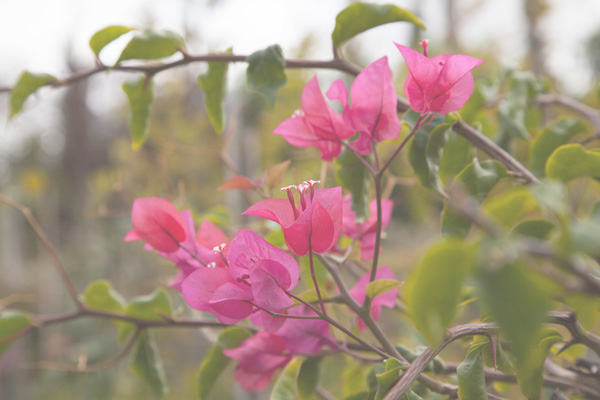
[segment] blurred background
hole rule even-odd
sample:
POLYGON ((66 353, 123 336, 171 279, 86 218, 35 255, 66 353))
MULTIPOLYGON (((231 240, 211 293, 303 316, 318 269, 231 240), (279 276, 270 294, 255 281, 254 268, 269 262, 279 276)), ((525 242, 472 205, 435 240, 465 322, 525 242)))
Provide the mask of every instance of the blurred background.
MULTIPOLYGON (((127 298, 149 293, 158 285, 165 285, 177 272, 168 262, 144 250, 140 243, 122 243, 130 227, 129 214, 134 197, 155 196, 169 199, 178 206, 192 209, 199 219, 209 218, 223 227, 229 236, 246 221, 239 215, 249 204, 239 193, 215 191, 234 172, 257 179, 271 165, 292 158, 291 173, 283 185, 321 176, 323 167, 316 149, 295 149, 270 132, 300 106, 300 94, 306 81, 316 73, 324 89, 336 78, 350 79, 333 71, 287 70, 288 84, 279 91, 274 110, 267 110, 262 100, 245 89, 245 64, 230 66, 226 104, 227 122, 224 134, 216 135, 209 122, 196 78, 207 69, 201 62, 159 74, 151 114, 149 141, 137 152, 132 151, 127 123, 129 108, 120 84, 137 76, 120 72, 107 72, 61 89, 44 88, 28 100, 22 113, 8 121, 8 91, 23 70, 49 73, 60 78, 93 65, 94 58, 87 42, 95 32, 109 25, 162 28, 181 33, 191 54, 223 51, 232 46, 235 54, 249 54, 277 42, 287 58, 329 59, 335 17, 350 1, 213 0, 125 1, 53 0, 0 1, 0 159, 0 192, 30 207, 56 248, 80 292, 94 279, 108 279, 127 298)), ((485 59, 484 67, 476 69, 476 80, 507 69, 530 70, 545 77, 556 90, 597 106, 596 91, 600 69, 600 2, 594 0, 408 0, 387 2, 412 10, 425 22, 428 31, 418 31, 408 24, 389 24, 364 33, 343 46, 344 56, 362 66, 388 54, 399 93, 406 71, 392 41, 414 46, 422 38, 430 38, 430 54, 461 53, 485 59)), ((40 367, 39 360, 76 364, 84 354, 90 364, 118 354, 116 330, 108 321, 80 320, 35 331, 17 343, 0 358, 0 399, 140 399, 149 392, 128 370, 127 360, 108 370, 92 373, 69 373, 40 367)), ((21 214, 0 204, 0 307, 14 306, 38 313, 56 313, 73 309, 67 293, 48 256, 21 214)), ((438 231, 439 204, 423 202, 420 190, 413 187, 410 167, 403 159, 395 164, 393 172, 407 183, 391 194, 395 202, 394 217, 384 244, 384 258, 399 271, 410 267, 420 251, 438 231)), ((170 400, 195 397, 195 375, 213 333, 184 329, 156 332, 171 388, 170 400)), ((243 397, 228 375, 213 398, 243 397)), ((114 63, 125 42, 117 41, 101 53, 104 63, 114 63)), ((174 306, 189 314, 179 295, 173 291, 174 306)))

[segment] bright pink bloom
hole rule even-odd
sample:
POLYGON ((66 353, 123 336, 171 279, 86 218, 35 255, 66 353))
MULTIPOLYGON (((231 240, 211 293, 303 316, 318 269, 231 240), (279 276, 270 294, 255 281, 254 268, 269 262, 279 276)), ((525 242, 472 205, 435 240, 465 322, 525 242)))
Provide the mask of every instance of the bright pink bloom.
POLYGON ((248 209, 243 214, 261 217, 279 223, 282 227, 287 246, 292 253, 301 256, 308 254, 310 248, 316 253, 324 253, 335 245, 341 232, 342 220, 342 192, 341 187, 325 189, 314 189, 315 182, 309 181, 295 187, 300 193, 300 208, 296 207, 291 187, 282 189, 287 191, 289 199, 276 198, 264 200, 255 204, 248 209))
MULTIPOLYGON (((381 316, 382 307, 394 308, 399 289, 393 289, 373 299, 371 305, 371 313, 374 320, 378 321, 381 316)), ((349 292, 356 302, 360 304, 364 302, 366 295, 366 285, 369 283, 370 273, 365 273, 349 292)), ((375 280, 386 279, 396 280, 396 279, 389 267, 385 266, 377 269, 375 280)), ((358 320, 358 328, 361 332, 366 326, 360 317, 358 320)))
MULTIPOLYGON (((343 201, 343 233, 349 237, 358 240, 360 244, 361 258, 369 260, 374 257, 376 235, 377 219, 377 205, 376 200, 371 201, 370 205, 370 215, 363 223, 356 223, 356 216, 351 207, 352 201, 351 195, 346 195, 343 201)), ((393 206, 393 201, 388 199, 382 199, 382 232, 385 230, 391 218, 393 206)))
POLYGON ((229 270, 233 278, 238 281, 242 281, 250 287, 254 301, 256 305, 267 310, 277 312, 294 304, 286 293, 295 287, 299 279, 299 267, 294 257, 272 245, 255 233, 249 230, 240 230, 230 243, 227 256, 229 270))
MULTIPOLYGON (((283 338, 290 353, 297 355, 315 355, 319 353, 324 345, 335 349, 337 346, 335 339, 329 329, 329 323, 319 319, 296 319, 290 318, 285 320, 282 327, 276 333, 283 338)), ((288 310, 288 314, 294 316, 316 316, 316 314, 306 306, 302 305, 288 310)))
POLYGON ((237 348, 223 350, 224 354, 238 361, 238 364, 234 372, 234 377, 241 385, 245 390, 254 391, 260 391, 267 387, 273 376, 276 371, 284 367, 293 357, 286 352, 286 344, 283 338, 275 334, 265 331, 260 331, 255 335, 247 339, 237 348))
POLYGON ((168 284, 176 290, 181 291, 181 282, 190 274, 197 269, 210 265, 212 267, 224 267, 223 258, 213 249, 216 247, 226 246, 228 240, 224 233, 209 220, 205 220, 201 225, 196 236, 194 233, 194 227, 193 216, 189 210, 184 210, 182 214, 186 222, 187 238, 180 246, 180 249, 173 253, 168 253, 158 252, 158 254, 175 262, 175 266, 180 268, 180 273, 168 284))
POLYGON ((392 140, 399 137, 401 130, 401 124, 397 115, 397 97, 393 82, 392 73, 386 56, 379 59, 367 66, 358 75, 351 86, 351 95, 352 101, 350 106, 348 99, 348 92, 344 83, 340 80, 335 81, 327 93, 328 98, 340 101, 344 107, 344 119, 354 130, 360 133, 358 140, 351 144, 360 154, 370 154, 372 141, 392 140))
POLYGON ((354 135, 355 131, 346 125, 342 116, 334 111, 324 98, 318 83, 316 75, 307 84, 303 91, 301 100, 302 110, 296 113, 290 118, 282 122, 272 133, 281 135, 291 144, 298 147, 316 146, 321 152, 323 160, 330 161, 341 153, 341 141, 354 135))
POLYGON ((442 54, 429 59, 427 53, 427 40, 422 40, 421 45, 424 50, 425 56, 410 48, 396 43, 398 49, 404 58, 409 70, 409 74, 404 85, 405 93, 412 109, 418 112, 426 113, 433 112, 443 115, 458 110, 463 107, 471 95, 474 87, 473 77, 470 71, 484 62, 471 56, 442 54))
POLYGON ((149 198, 139 198, 134 201, 132 211, 132 224, 133 228, 125 237, 124 241, 142 240, 149 244, 151 247, 159 251, 170 253, 177 251, 180 245, 187 237, 184 218, 178 210, 167 200, 154 197, 149 198))
POLYGON ((201 267, 193 272, 182 282, 181 287, 185 300, 191 307, 201 311, 209 312, 215 315, 220 322, 227 324, 232 324, 244 320, 252 313, 253 307, 250 303, 252 299, 252 293, 249 287, 241 282, 237 282, 231 275, 227 268, 219 267, 201 267))

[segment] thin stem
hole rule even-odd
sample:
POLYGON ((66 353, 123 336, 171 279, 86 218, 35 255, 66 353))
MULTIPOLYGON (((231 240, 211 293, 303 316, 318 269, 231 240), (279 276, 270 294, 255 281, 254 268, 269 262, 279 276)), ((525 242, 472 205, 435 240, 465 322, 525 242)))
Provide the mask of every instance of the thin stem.
POLYGON ((0 201, 16 209, 23 214, 46 250, 49 254, 57 271, 61 277, 73 301, 78 309, 83 309, 84 307, 79 297, 79 294, 60 259, 54 247, 46 235, 45 232, 34 216, 29 208, 15 201, 0 193, 0 201))
POLYGON ((382 176, 385 171, 390 165, 401 150, 405 147, 408 142, 424 124, 426 126, 425 122, 429 123, 430 117, 434 114, 424 114, 420 115, 417 121, 409 133, 402 141, 383 166, 377 171, 377 175, 382 176))
POLYGON ((309 247, 309 260, 311 276, 319 302, 323 315, 327 315, 326 309, 325 308, 316 276, 314 266, 313 259, 313 255, 311 239, 311 235, 310 234, 308 239, 309 247))
POLYGON ((368 162, 368 161, 363 158, 351 145, 343 141, 342 140, 342 145, 347 149, 353 153, 365 167, 371 176, 375 176, 377 172, 376 171, 368 162))
POLYGON ((61 364, 49 361, 41 361, 30 366, 60 371, 75 372, 93 372, 105 369, 115 365, 124 358, 125 358, 133 347, 137 339, 143 330, 142 328, 138 327, 128 340, 126 344, 117 355, 105 361, 92 365, 76 366, 64 364, 61 364))

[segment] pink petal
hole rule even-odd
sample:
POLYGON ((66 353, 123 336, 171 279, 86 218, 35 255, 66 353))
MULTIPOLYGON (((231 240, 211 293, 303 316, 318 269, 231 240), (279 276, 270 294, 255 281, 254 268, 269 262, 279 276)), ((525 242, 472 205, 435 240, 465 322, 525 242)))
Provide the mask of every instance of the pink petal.
POLYGON ((438 112, 441 116, 451 112, 456 111, 464 107, 464 106, 472 94, 474 86, 474 80, 472 74, 470 72, 464 76, 447 92, 432 102, 431 107, 432 111, 438 112))
POLYGON ((409 74, 406 78, 404 85, 404 90, 408 101, 412 109, 417 112, 421 112, 425 111, 425 101, 423 89, 420 87, 418 85, 411 75, 409 74))
POLYGON ((312 224, 311 242, 314 252, 319 253, 325 252, 332 248, 337 242, 341 233, 342 223, 342 193, 341 186, 327 189, 317 189, 315 192, 315 198, 313 201, 313 211, 311 220, 312 224))
POLYGON ((197 233, 196 238, 196 242, 202 246, 211 250, 215 247, 228 242, 228 240, 224 233, 213 223, 209 220, 205 220, 201 225, 197 233))
POLYGON ((353 128, 369 136, 377 141, 395 139, 400 135, 401 125, 397 115, 397 97, 393 83, 392 74, 387 61, 387 57, 382 57, 364 68, 356 78, 352 86, 352 104, 350 108, 350 114, 353 128))
POLYGON ((396 46, 401 53, 407 65, 410 75, 414 81, 414 84, 419 88, 422 93, 428 92, 430 88, 436 81, 438 77, 438 70, 434 62, 425 56, 409 47, 408 47, 395 43, 396 46))
POLYGON ((431 61, 434 62, 439 69, 439 74, 434 86, 431 88, 430 95, 431 102, 440 95, 449 91, 460 80, 474 68, 482 64, 482 60, 468 56, 462 55, 454 55, 442 54, 432 58, 431 61))
MULTIPOLYGON (((275 332, 281 328, 281 327, 288 319, 280 317, 275 317, 268 313, 257 308, 250 317, 250 321, 256 325, 262 327, 267 331, 271 332, 275 332)), ((279 312, 281 313, 285 313, 285 309, 279 312)))
POLYGON ((170 253, 179 249, 179 243, 186 239, 185 222, 183 217, 179 211, 168 201, 160 198, 153 197, 149 198, 139 198, 134 201, 132 211, 132 224, 137 236, 159 251, 170 253))
MULTIPOLYGON (((269 268, 276 276, 273 275, 258 267, 251 269, 250 276, 254 301, 257 306, 270 311, 277 312, 294 304, 294 303, 284 291, 276 278, 282 279, 282 276, 286 274, 285 268, 280 265, 275 269, 275 265, 270 265, 269 268), (275 272, 276 269, 280 270, 275 272)), ((260 264, 265 264, 269 261, 264 261, 260 264)), ((269 263, 275 264, 273 261, 269 263)), ((289 274, 287 279, 289 282, 289 274)))
POLYGON ((318 138, 310 125, 307 124, 304 117, 300 116, 293 116, 293 117, 286 119, 275 128, 272 133, 283 136, 291 145, 298 147, 305 147, 314 146, 318 138))
POLYGON ((326 94, 329 99, 339 101, 345 109, 348 105, 348 97, 349 97, 347 88, 343 81, 338 79, 338 80, 334 81, 328 90, 326 94))
POLYGON ((226 268, 199 268, 188 276, 181 284, 181 288, 186 302, 193 308, 203 311, 207 311, 210 307, 209 302, 215 290, 226 283, 233 283, 235 282, 226 268))
MULTIPOLYGON (((281 329, 277 332, 285 341, 288 351, 293 354, 313 355, 318 354, 323 346, 328 346, 334 348, 338 347, 335 340, 329 329, 329 324, 325 321, 317 319, 313 320, 301 319, 293 319, 291 318, 286 320, 281 329)), ((289 309, 288 314, 296 316, 316 316, 316 314, 305 306, 300 306, 289 309)))
POLYGON ((311 233, 312 225, 311 221, 313 208, 311 204, 305 211, 300 214, 298 218, 294 223, 287 227, 282 226, 285 240, 288 248, 293 254, 300 256, 305 256, 309 251, 309 237, 311 233))
POLYGON ((292 225, 294 222, 294 216, 292 207, 290 203, 287 199, 279 198, 274 198, 261 201, 248 208, 243 214, 246 215, 251 215, 271 220, 285 227, 292 225))
MULTIPOLYGON (((389 308, 393 308, 398 294, 398 289, 394 289, 374 298, 371 304, 371 313, 375 320, 379 320, 381 313, 381 308, 384 306, 389 308)), ((360 304, 364 302, 366 295, 366 286, 369 282, 370 277, 370 273, 365 273, 349 292, 356 302, 360 304)), ((383 266, 378 269, 376 273, 375 280, 386 279, 390 279, 394 280, 396 279, 393 273, 389 267, 383 266)), ((359 330, 363 330, 365 326, 364 323, 359 318, 359 330)))

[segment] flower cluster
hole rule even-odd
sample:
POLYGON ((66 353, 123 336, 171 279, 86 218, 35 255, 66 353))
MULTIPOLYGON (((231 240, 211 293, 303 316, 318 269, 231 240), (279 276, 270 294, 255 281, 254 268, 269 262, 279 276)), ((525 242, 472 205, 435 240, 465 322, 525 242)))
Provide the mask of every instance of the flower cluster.
MULTIPOLYGON (((173 261, 180 271, 170 286, 182 292, 185 301, 194 309, 213 314, 221 323, 232 324, 248 319, 262 329, 235 348, 224 349, 224 354, 238 362, 234 377, 246 390, 262 390, 268 385, 276 371, 282 368, 296 355, 311 356, 321 355, 325 346, 332 349, 341 347, 330 332, 330 323, 352 336, 328 315, 315 275, 312 254, 334 251, 341 233, 359 243, 362 260, 376 259, 378 238, 386 228, 392 215, 393 201, 379 197, 370 203, 370 217, 359 222, 351 208, 352 198, 343 196, 341 187, 315 188, 321 182, 309 180, 297 185, 283 188, 287 198, 270 198, 253 204, 243 213, 274 221, 280 225, 289 251, 299 257, 309 255, 311 274, 321 309, 292 294, 300 279, 300 270, 295 257, 271 244, 251 230, 241 229, 229 240, 223 232, 209 221, 204 221, 196 233, 191 211, 178 211, 169 201, 158 198, 141 198, 134 201, 132 212, 132 230, 125 236, 126 241, 143 240, 148 248, 173 261)), ((316 76, 309 81, 302 94, 302 109, 281 123, 272 133, 281 135, 294 146, 316 146, 321 152, 323 160, 330 161, 340 155, 342 146, 347 146, 363 163, 369 163, 369 155, 378 141, 397 139, 402 127, 397 115, 397 99, 387 58, 383 57, 363 69, 354 81, 349 92, 341 80, 334 81, 327 93, 327 97, 340 103, 343 112, 337 114, 322 94, 316 76)), ((483 61, 467 56, 444 54, 428 59, 427 42, 423 41, 423 55, 407 47, 395 44, 407 63, 409 74, 403 87, 413 110, 421 113, 420 122, 428 121, 432 113, 445 114, 460 109, 473 91, 473 78, 470 71, 483 61)), ((366 301, 369 281, 382 279, 395 280, 392 270, 386 266, 378 268, 375 260, 370 271, 363 275, 349 291, 349 295, 366 309, 355 318, 359 332, 365 329, 369 306, 374 322, 380 319, 383 307, 395 307, 398 289, 390 290, 366 301)), ((372 165, 366 165, 374 179, 379 179, 390 161, 381 169, 376 154, 372 165)), ((401 150, 406 140, 398 148, 394 156, 401 150)))
POLYGON ((316 76, 309 81, 302 94, 302 110, 297 112, 290 118, 282 122, 273 132, 283 136, 290 144, 300 147, 315 146, 321 151, 323 160, 330 161, 341 154, 342 141, 351 138, 358 133, 358 138, 350 144, 362 155, 370 154, 373 142, 396 139, 400 135, 401 125, 397 115, 397 99, 392 78, 392 73, 387 61, 387 57, 383 57, 363 69, 356 78, 351 88, 351 104, 347 88, 341 80, 335 81, 327 92, 327 98, 341 102, 343 109, 342 114, 337 114, 323 97, 316 76))

